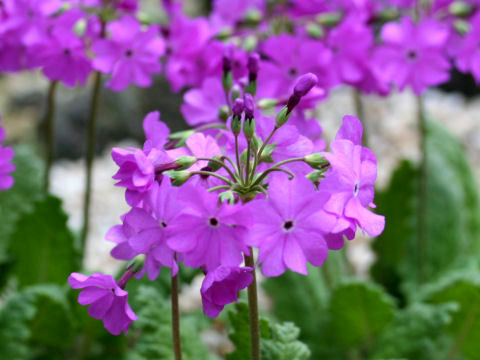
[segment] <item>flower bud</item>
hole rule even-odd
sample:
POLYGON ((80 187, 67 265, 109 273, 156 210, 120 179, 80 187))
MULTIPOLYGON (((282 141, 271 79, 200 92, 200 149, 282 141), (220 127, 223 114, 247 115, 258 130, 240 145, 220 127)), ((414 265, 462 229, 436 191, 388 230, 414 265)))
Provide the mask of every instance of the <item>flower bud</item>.
POLYGON ((320 183, 320 182, 324 177, 324 171, 316 170, 306 175, 306 179, 307 177, 314 185, 318 186, 320 183))
POLYGON ((228 119, 229 115, 229 110, 227 105, 224 105, 219 108, 219 113, 218 115, 220 120, 225 121, 228 119))
POLYGON ((187 171, 172 171, 172 170, 165 173, 172 181, 172 185, 176 186, 180 186, 184 184, 185 182, 189 180, 192 175, 191 172, 187 171))
POLYGON ((237 99, 241 97, 241 90, 239 86, 235 84, 232 86, 231 93, 231 98, 233 102, 237 99))
POLYGON ((455 1, 449 5, 449 11, 453 16, 463 17, 467 16, 471 14, 473 10, 473 6, 470 4, 464 1, 455 1))
POLYGON ((234 116, 237 115, 235 116, 241 117, 242 114, 244 110, 244 100, 240 98, 237 98, 234 102, 233 106, 232 107, 232 111, 234 116))
POLYGON ((317 85, 318 81, 318 80, 317 76, 312 73, 308 73, 303 75, 298 79, 296 84, 294 88, 294 94, 300 97, 302 97, 306 95, 313 87, 317 85))
POLYGON ((325 159, 322 153, 314 153, 309 155, 305 156, 304 161, 313 168, 319 169, 323 169, 329 165, 329 163, 327 159, 325 159))
POLYGON ((253 52, 249 54, 248 58, 247 67, 249 74, 249 81, 256 81, 259 70, 259 66, 260 58, 259 54, 255 52, 253 52))
POLYGON ((281 110, 277 115, 275 121, 275 127, 278 128, 279 128, 285 124, 288 120, 291 114, 288 107, 286 106, 281 109, 281 110))
POLYGON ((257 103, 257 105, 260 109, 265 110, 270 109, 274 107, 278 104, 278 100, 274 99, 273 99, 263 98, 265 99, 260 99, 257 103))
POLYGON ((262 14, 259 10, 255 9, 250 9, 252 10, 248 10, 244 18, 244 23, 247 25, 251 26, 255 26, 259 24, 261 22, 262 18, 262 14))
POLYGON ((471 27, 470 23, 469 22, 462 19, 458 19, 454 21, 454 25, 453 23, 455 29, 459 34, 464 35, 468 33, 470 31, 471 27))
POLYGON ((184 170, 189 168, 194 164, 197 162, 197 158, 192 156, 183 156, 175 160, 175 162, 179 167, 175 170, 184 170))
POLYGON ((343 16, 341 12, 325 12, 327 13, 323 13, 318 16, 317 16, 316 20, 320 25, 324 25, 328 27, 334 27, 342 20, 342 16, 343 16))
POLYGON ((216 162, 218 161, 221 162, 222 162, 222 158, 220 155, 216 155, 212 158, 217 161, 215 161, 209 161, 207 166, 210 170, 211 172, 215 172, 219 170, 221 167, 221 165, 216 162))
POLYGON ((244 104, 245 118, 248 120, 252 119, 254 116, 254 112, 255 106, 254 101, 252 95, 247 93, 248 94, 244 94, 244 104))
POLYGON ((249 140, 249 141, 254 137, 256 129, 256 122, 254 118, 253 117, 250 119, 245 119, 243 127, 243 132, 247 140, 249 140))
POLYGON ((322 27, 314 23, 308 23, 306 27, 306 30, 308 34, 311 38, 318 39, 322 38, 325 34, 325 33, 322 27))

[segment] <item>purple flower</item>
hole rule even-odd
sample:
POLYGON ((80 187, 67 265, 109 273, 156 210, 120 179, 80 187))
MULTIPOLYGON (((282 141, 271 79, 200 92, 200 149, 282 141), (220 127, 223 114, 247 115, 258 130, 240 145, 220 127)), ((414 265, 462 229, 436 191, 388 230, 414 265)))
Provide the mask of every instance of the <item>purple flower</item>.
POLYGON ((162 266, 164 266, 172 269, 172 276, 176 275, 178 271, 178 266, 175 260, 174 251, 167 246, 167 240, 172 233, 171 229, 174 224, 176 219, 182 214, 183 206, 176 199, 181 189, 172 186, 171 182, 166 179, 161 184, 155 183, 149 192, 145 201, 145 208, 135 207, 123 217, 123 224, 119 226, 114 226, 106 235, 107 240, 117 243, 116 247, 112 251, 112 256, 119 259, 128 260, 139 254, 146 254, 144 269, 136 276, 141 277, 146 271, 150 280, 157 278, 162 266))
POLYGON ((184 103, 181 107, 181 111, 187 123, 192 126, 215 122, 220 122, 220 107, 227 105, 225 93, 220 79, 211 77, 206 79, 202 84, 201 88, 192 89, 186 92, 184 96, 184 103))
POLYGON ((263 14, 266 10, 266 4, 264 0, 215 0, 213 4, 213 10, 211 16, 211 21, 214 27, 218 28, 227 27, 234 27, 238 22, 243 20, 248 11, 259 11, 263 14))
POLYGON ((325 158, 330 162, 330 170, 320 184, 319 191, 327 193, 329 197, 324 206, 326 211, 337 216, 338 221, 331 233, 339 233, 357 225, 365 231, 369 236, 377 236, 383 231, 385 224, 385 218, 370 211, 367 207, 374 207, 373 201, 374 195, 374 184, 377 174, 377 165, 375 155, 368 149, 361 146, 362 124, 356 117, 349 115, 343 118, 343 123, 335 139, 330 146, 333 153, 324 153, 325 158))
POLYGON ((85 85, 92 68, 90 61, 86 55, 84 42, 76 36, 70 29, 63 27, 57 27, 51 32, 49 37, 45 37, 42 42, 34 46, 35 58, 36 64, 42 68, 45 76, 52 81, 61 81, 66 85, 73 88, 77 83, 85 85))
POLYGON ((449 79, 450 64, 444 52, 444 48, 449 34, 448 29, 442 24, 430 19, 425 19, 416 25, 409 17, 404 16, 399 23, 387 23, 382 27, 381 35, 384 45, 377 48, 374 56, 375 66, 379 75, 384 81, 394 83, 401 91, 409 84, 416 94, 421 94, 427 87, 437 85, 449 79))
MULTIPOLYGON (((11 161, 14 155, 14 152, 12 148, 2 146, 2 143, 5 137, 5 131, 0 125, 0 190, 4 190, 8 189, 13 186, 14 179, 9 173, 15 170, 15 165, 12 164, 11 161)), ((1 116, 0 121, 1 123, 1 116)))
POLYGON ((249 286, 253 279, 252 273, 253 269, 248 267, 239 267, 219 266, 219 267, 208 272, 204 279, 201 289, 203 308, 204 313, 211 318, 217 317, 223 309, 225 305, 238 301, 238 292, 243 289, 249 286))
POLYGON ((325 195, 316 191, 312 183, 302 176, 298 176, 293 180, 289 180, 282 174, 270 180, 268 191, 269 195, 268 200, 256 200, 248 205, 256 222, 251 229, 247 241, 248 245, 260 248, 258 261, 262 263, 262 272, 265 276, 272 277, 281 275, 288 269, 303 274, 307 274, 307 261, 316 266, 321 266, 327 257, 328 250, 324 235, 332 229, 336 221, 335 217, 326 213, 323 208, 326 199, 325 195))
POLYGON ((188 185, 183 187, 178 197, 185 207, 184 213, 178 218, 172 235, 167 242, 170 247, 182 255, 185 265, 191 267, 198 267, 203 266, 208 271, 214 269, 220 265, 237 266, 243 261, 242 253, 250 253, 244 242, 244 238, 251 221, 249 215, 241 205, 228 205, 224 203, 219 205, 217 195, 193 186, 188 185))
POLYGON ((159 59, 165 53, 165 46, 164 41, 160 38, 156 26, 150 26, 143 32, 138 20, 131 16, 125 15, 120 19, 109 24, 108 30, 111 35, 111 39, 100 39, 94 42, 92 49, 96 56, 93 62, 93 67, 99 71, 112 74, 106 85, 115 91, 121 91, 125 89, 132 83, 140 87, 149 87, 152 83, 152 74, 160 72, 162 68, 159 59))
POLYGON ((106 275, 99 273, 95 273, 89 276, 78 273, 72 273, 67 280, 73 289, 83 289, 78 296, 78 302, 82 305, 89 305, 88 311, 89 315, 96 319, 102 319, 105 328, 114 335, 119 335, 122 331, 126 334, 132 321, 136 321, 137 317, 130 307, 127 301, 128 296, 128 292, 121 288, 110 275, 106 275))
POLYGON ((477 13, 472 19, 470 23, 471 27, 470 31, 466 34, 464 39, 461 40, 459 49, 456 51, 455 58, 458 69, 463 72, 471 72, 476 80, 477 84, 480 84, 480 13, 477 13))

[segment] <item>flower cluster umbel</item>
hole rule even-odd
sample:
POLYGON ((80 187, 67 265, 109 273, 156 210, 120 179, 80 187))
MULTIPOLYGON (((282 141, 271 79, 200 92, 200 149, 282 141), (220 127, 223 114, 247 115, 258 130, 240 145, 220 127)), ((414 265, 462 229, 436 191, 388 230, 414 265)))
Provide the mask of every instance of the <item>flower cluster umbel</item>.
MULTIPOLYGON (((206 275, 201 289, 204 311, 209 317, 216 317, 226 304, 238 300, 238 291, 250 285, 256 266, 268 277, 279 276, 288 270, 307 275, 307 263, 321 267, 328 255, 328 251, 342 249, 345 238, 352 240, 358 227, 371 236, 378 236, 384 229, 384 217, 371 212, 376 174, 376 159, 372 152, 361 145, 362 125, 355 116, 345 116, 335 139, 330 145, 331 152, 319 151, 313 140, 300 134, 296 126, 289 124, 292 114, 303 109, 318 81, 314 74, 305 74, 296 81, 291 94, 274 118, 266 115, 258 107, 255 98, 255 83, 242 89, 232 80, 229 59, 225 57, 222 90, 226 105, 227 120, 171 135, 158 112, 149 113, 143 122, 146 138, 143 148, 113 149, 112 155, 119 168, 114 177, 126 191, 126 200, 132 209, 122 217, 122 223, 113 227, 107 234, 107 240, 116 243, 111 253, 115 258, 141 264, 133 274, 138 278, 145 274, 153 281, 163 267, 171 268, 172 277, 177 275, 179 262, 188 267, 201 268, 206 275), (258 248, 258 258, 254 267, 241 267, 245 258, 252 256, 258 248)), ((124 301, 125 292, 117 290, 118 283, 106 278, 99 286, 113 290, 99 300, 93 297, 81 303, 102 306, 103 312, 94 312, 94 316, 103 318, 106 328, 114 334, 127 329, 126 322, 135 318, 124 301), (114 308, 120 312, 118 326, 113 330, 110 319, 113 303, 123 304, 114 308), (118 292, 120 300, 110 300, 118 292)), ((91 286, 93 279, 73 274, 70 281, 76 287, 91 286)), ((258 56, 252 55, 249 68, 255 70, 258 56)))

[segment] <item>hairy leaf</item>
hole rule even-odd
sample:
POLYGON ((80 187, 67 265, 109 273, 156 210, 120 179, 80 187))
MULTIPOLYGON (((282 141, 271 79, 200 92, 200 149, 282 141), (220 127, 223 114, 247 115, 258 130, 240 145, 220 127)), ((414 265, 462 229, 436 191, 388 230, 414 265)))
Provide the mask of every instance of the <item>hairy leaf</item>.
POLYGON ((68 274, 79 269, 79 257, 74 245, 74 237, 67 226, 67 217, 61 208, 61 202, 57 197, 48 196, 44 199, 36 202, 32 211, 21 216, 12 235, 9 250, 14 262, 13 271, 18 281, 20 286, 43 283, 50 283, 65 284, 68 274))

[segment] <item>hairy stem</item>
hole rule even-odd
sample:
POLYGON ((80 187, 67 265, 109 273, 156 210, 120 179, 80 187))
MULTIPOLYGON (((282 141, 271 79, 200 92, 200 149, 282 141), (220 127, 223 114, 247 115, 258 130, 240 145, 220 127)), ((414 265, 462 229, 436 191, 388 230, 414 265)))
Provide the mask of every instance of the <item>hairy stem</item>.
POLYGON ((251 141, 249 140, 247 140, 247 156, 245 174, 245 183, 247 184, 249 183, 250 173, 250 165, 251 147, 251 141))
POLYGON ((217 164, 225 169, 228 173, 233 181, 236 181, 237 177, 236 176, 232 171, 224 162, 217 160, 213 158, 208 158, 200 157, 196 159, 199 161, 211 161, 217 164))
POLYGON ((55 134, 55 98, 56 90, 58 82, 54 81, 50 83, 48 90, 45 118, 45 126, 46 124, 45 133, 45 163, 44 182, 44 186, 45 192, 49 192, 50 182, 50 175, 51 169, 53 162, 54 156, 55 134))
POLYGON ((249 321, 250 323, 251 351, 251 360, 261 360, 260 347, 260 330, 259 326, 258 305, 257 285, 255 267, 253 254, 253 250, 254 249, 250 248, 250 255, 245 255, 244 258, 246 266, 252 268, 253 279, 252 282, 248 288, 249 321))
POLYGON ((171 277, 171 296, 172 318, 172 331, 174 352, 175 356, 175 360, 181 360, 182 358, 181 346, 180 331, 180 322, 179 311, 178 294, 179 290, 178 279, 178 274, 171 277))
POLYGON ((427 241, 426 232, 427 221, 426 217, 427 205, 427 156, 426 137, 427 133, 426 122, 422 97, 417 95, 417 116, 419 136, 419 140, 420 160, 418 180, 417 196, 418 200, 417 215, 417 279, 419 283, 423 282, 425 277, 423 260, 424 260, 427 246, 426 241, 427 241))
POLYGON ((238 135, 235 135, 235 147, 236 159, 238 170, 240 180, 242 184, 244 183, 243 174, 240 158, 238 142, 238 135))
POLYGON ((86 177, 84 194, 83 213, 83 225, 81 235, 81 246, 82 254, 85 249, 86 241, 89 229, 91 193, 92 183, 92 170, 96 146, 96 124, 97 120, 99 99, 101 86, 101 74, 97 71, 94 75, 94 83, 87 126, 86 163, 86 177))
POLYGON ((229 185, 231 186, 233 185, 232 181, 231 181, 227 178, 212 172, 199 170, 197 171, 192 171, 191 174, 195 175, 199 175, 212 176, 217 178, 223 181, 229 185))

